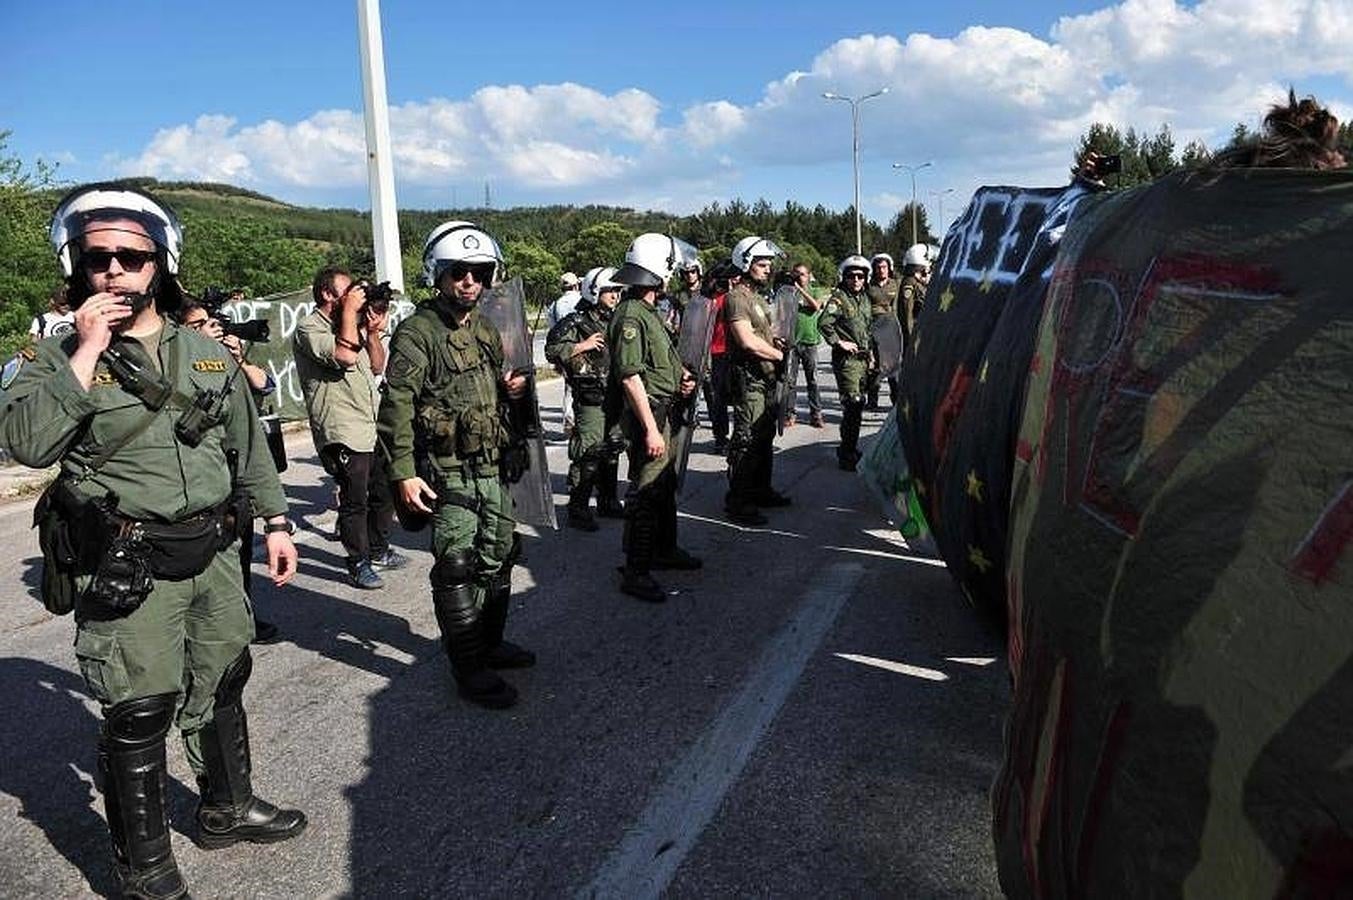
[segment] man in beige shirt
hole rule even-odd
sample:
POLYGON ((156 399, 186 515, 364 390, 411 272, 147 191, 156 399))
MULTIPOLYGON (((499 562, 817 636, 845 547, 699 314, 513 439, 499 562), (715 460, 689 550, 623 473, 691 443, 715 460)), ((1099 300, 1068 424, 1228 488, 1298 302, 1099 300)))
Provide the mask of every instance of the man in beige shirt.
POLYGON ((311 287, 316 309, 299 323, 293 337, 294 355, 311 424, 312 434, 323 467, 336 481, 339 495, 338 532, 346 553, 349 581, 361 589, 376 589, 384 586, 375 569, 402 567, 408 559, 388 546, 394 509, 385 462, 375 450, 378 397, 376 377, 384 371, 386 354, 381 338, 386 325, 387 312, 377 313, 367 307, 365 286, 340 267, 328 267, 318 272, 311 287))

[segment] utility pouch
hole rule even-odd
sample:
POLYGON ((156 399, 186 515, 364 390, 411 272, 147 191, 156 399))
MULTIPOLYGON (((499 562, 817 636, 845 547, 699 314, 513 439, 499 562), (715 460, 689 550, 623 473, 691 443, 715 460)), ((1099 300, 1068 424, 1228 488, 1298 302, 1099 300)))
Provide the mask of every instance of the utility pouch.
POLYGON ((59 479, 46 488, 35 505, 33 525, 38 528, 39 544, 43 559, 40 588, 42 604, 53 615, 66 615, 74 609, 76 594, 75 576, 78 570, 79 556, 73 538, 77 532, 69 512, 57 499, 58 491, 64 492, 63 482, 59 479))
POLYGON ((572 386, 575 397, 578 403, 588 406, 602 406, 606 399, 606 389, 604 383, 596 379, 578 379, 572 386))
POLYGON ((238 533, 225 534, 223 509, 233 508, 234 504, 228 501, 227 505, 209 511, 184 522, 171 525, 161 525, 153 523, 139 523, 134 530, 139 531, 149 548, 147 556, 150 570, 154 577, 175 581, 195 577, 204 572, 216 554, 233 543, 238 533))
POLYGON ((92 580, 81 598, 81 607, 94 606, 114 617, 128 616, 143 603, 154 585, 150 561, 151 549, 139 527, 129 523, 109 538, 92 580))

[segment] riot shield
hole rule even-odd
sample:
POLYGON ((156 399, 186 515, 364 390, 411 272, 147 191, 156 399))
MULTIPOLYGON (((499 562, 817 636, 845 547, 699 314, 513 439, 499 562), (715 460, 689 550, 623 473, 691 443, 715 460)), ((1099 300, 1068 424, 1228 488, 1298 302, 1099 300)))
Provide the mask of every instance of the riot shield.
POLYGON ((794 339, 799 303, 798 289, 793 285, 785 285, 777 290, 772 301, 772 333, 784 350, 784 356, 775 390, 776 420, 777 432, 782 435, 789 418, 795 413, 798 372, 798 360, 794 350, 794 339))
POLYGON ((539 527, 557 528, 552 489, 538 405, 532 338, 527 327, 525 298, 521 278, 514 278, 485 291, 478 305, 481 314, 496 327, 502 339, 504 354, 504 374, 511 372, 526 375, 528 389, 523 397, 508 403, 507 416, 517 444, 506 451, 509 476, 520 470, 520 477, 509 481, 515 517, 520 522, 539 527))
POLYGON ((699 388, 704 379, 709 347, 715 320, 710 299, 696 294, 688 302, 682 317, 677 349, 683 365, 695 378, 697 389, 689 397, 681 398, 673 419, 673 463, 679 489, 683 485, 690 447, 695 430, 699 388))
POLYGON ((876 315, 871 322, 871 338, 877 354, 877 362, 880 379, 887 379, 894 376, 902 365, 904 340, 900 321, 895 314, 876 315))

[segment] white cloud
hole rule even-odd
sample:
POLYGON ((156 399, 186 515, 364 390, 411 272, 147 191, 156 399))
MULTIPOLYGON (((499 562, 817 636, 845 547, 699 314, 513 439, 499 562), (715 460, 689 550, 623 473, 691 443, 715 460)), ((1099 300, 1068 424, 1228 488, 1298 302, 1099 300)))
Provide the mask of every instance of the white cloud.
MULTIPOLYGON (((520 199, 651 202, 685 211, 713 198, 766 193, 774 199, 795 196, 813 203, 828 195, 801 175, 848 162, 850 110, 820 98, 828 90, 854 97, 887 86, 891 92, 861 107, 863 161, 874 188, 866 212, 887 219, 904 190, 879 195, 888 162, 934 160, 920 187, 922 199, 932 188, 958 189, 945 208, 958 209, 969 191, 983 183, 1054 184, 1063 181, 1078 136, 1095 120, 1153 133, 1167 121, 1180 147, 1191 138, 1217 144, 1238 120, 1253 124, 1287 86, 1317 77, 1345 88, 1337 96, 1321 96, 1339 112, 1353 111, 1353 3, 1348 0, 1203 0, 1190 6, 1176 0, 1130 0, 1053 23, 1045 36, 976 24, 954 35, 865 35, 835 41, 806 65, 765 86, 759 99, 743 106, 718 97, 679 109, 664 108, 659 98, 637 88, 605 93, 581 84, 487 85, 463 99, 432 98, 396 106, 390 111, 400 197, 444 197, 447 185, 488 180, 520 199), (784 184, 779 198, 766 185, 784 184)), ((233 118, 211 114, 159 132, 120 170, 175 178, 201 178, 242 183, 287 197, 310 189, 350 189, 355 199, 366 182, 365 139, 360 113, 348 110, 325 110, 291 124, 273 121, 239 127, 233 118)))

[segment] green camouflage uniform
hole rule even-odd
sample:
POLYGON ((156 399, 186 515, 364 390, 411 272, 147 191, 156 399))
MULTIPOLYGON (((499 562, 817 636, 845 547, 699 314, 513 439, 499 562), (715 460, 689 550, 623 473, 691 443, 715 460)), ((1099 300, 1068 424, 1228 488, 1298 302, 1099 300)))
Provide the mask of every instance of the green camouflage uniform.
POLYGON ((619 419, 628 444, 629 482, 625 503, 626 523, 624 542, 627 572, 647 575, 655 557, 664 555, 677 546, 676 481, 673 465, 671 412, 673 402, 679 395, 683 367, 672 336, 655 308, 639 299, 622 300, 612 317, 608 341, 612 349, 611 373, 617 390, 625 377, 639 375, 667 450, 655 459, 648 459, 643 423, 626 402, 619 419))
MULTIPOLYGON (((78 336, 71 334, 46 340, 24 353, 27 358, 0 396, 0 431, 5 445, 20 463, 40 468, 60 462, 60 477, 80 499, 97 499, 116 494, 118 514, 134 521, 167 526, 205 521, 204 516, 216 516, 233 490, 226 452, 238 453, 237 484, 249 497, 252 515, 270 517, 286 513, 286 501, 242 376, 236 375, 219 417, 195 448, 184 443, 173 427, 187 403, 173 397, 155 414, 146 428, 122 446, 87 479, 80 477, 92 461, 151 414, 100 362, 88 391, 77 380, 68 360, 78 347, 78 336)), ((201 730, 211 721, 217 688, 230 666, 246 656, 254 625, 234 551, 219 547, 199 576, 175 580, 158 576, 145 600, 130 614, 113 615, 86 596, 94 572, 78 570, 75 579, 76 656, 91 695, 106 709, 126 701, 162 695, 181 695, 176 718, 192 769, 199 775, 205 774, 201 730)), ((114 346, 149 372, 162 372, 181 398, 194 398, 200 390, 222 391, 237 367, 220 344, 166 321, 148 355, 141 340, 116 336, 114 346)))
POLYGON ((864 292, 853 295, 847 292, 844 287, 838 286, 830 295, 819 323, 819 331, 832 348, 832 365, 843 410, 841 429, 842 442, 838 452, 838 456, 844 463, 858 456, 858 439, 869 371, 870 321, 869 296, 864 292), (840 348, 841 340, 853 341, 859 349, 852 354, 840 348))
POLYGON ((501 644, 510 594, 510 571, 518 551, 509 489, 500 473, 500 454, 510 438, 500 415, 500 389, 503 360, 502 340, 496 328, 474 309, 463 325, 452 302, 439 295, 400 322, 392 338, 377 422, 378 440, 388 454, 392 483, 421 476, 437 494, 432 524, 432 550, 435 560, 431 575, 435 611, 453 671, 459 681, 486 668, 486 654, 501 644))
POLYGON ((617 508, 617 451, 608 451, 605 404, 611 365, 609 345, 574 356, 574 346, 595 333, 605 333, 612 314, 598 304, 583 302, 575 311, 558 322, 548 333, 544 350, 547 361, 561 368, 571 390, 574 415, 574 426, 568 448, 570 464, 567 483, 570 491, 570 512, 586 511, 594 484, 602 507, 617 508))
POLYGON ((729 291, 723 313, 729 325, 729 351, 733 356, 732 400, 734 405, 734 420, 728 455, 730 486, 724 502, 729 510, 754 505, 772 492, 773 443, 776 432, 776 411, 773 402, 779 368, 776 363, 755 357, 738 347, 731 328, 732 322, 747 321, 754 333, 768 343, 773 341, 770 310, 765 298, 746 284, 738 284, 729 291))
POLYGON ((912 275, 907 275, 902 281, 898 299, 897 315, 903 327, 904 337, 904 348, 909 348, 915 332, 915 328, 923 307, 927 285, 912 275))
MULTIPOLYGON (((897 278, 891 275, 882 282, 869 281, 866 289, 869 299, 869 308, 871 322, 884 317, 895 317, 898 313, 897 306, 901 284, 897 278)), ((879 390, 879 372, 876 363, 870 367, 866 388, 867 405, 871 408, 876 408, 879 390)), ((898 394, 896 378, 889 378, 890 401, 895 404, 898 394)), ((876 351, 873 359, 877 361, 878 355, 876 351)))

